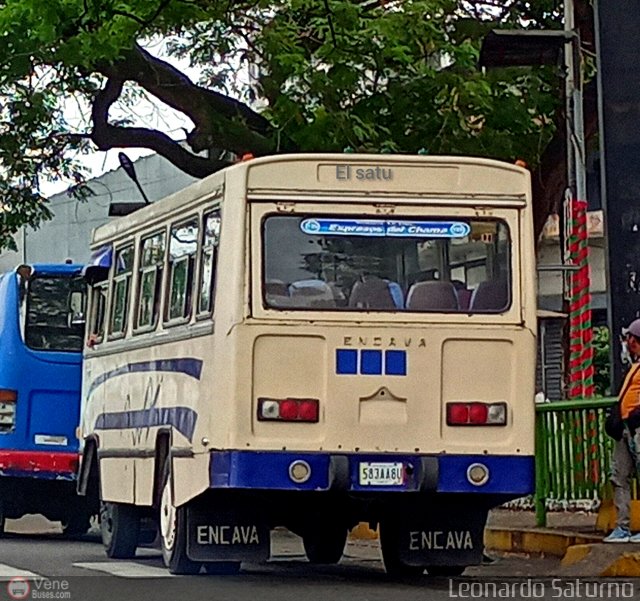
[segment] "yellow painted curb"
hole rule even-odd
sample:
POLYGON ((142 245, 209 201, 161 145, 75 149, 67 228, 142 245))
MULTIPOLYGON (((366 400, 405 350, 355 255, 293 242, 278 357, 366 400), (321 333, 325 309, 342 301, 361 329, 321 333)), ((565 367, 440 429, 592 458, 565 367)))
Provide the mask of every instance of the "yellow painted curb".
POLYGON ((368 523, 362 522, 355 527, 349 532, 349 537, 354 539, 369 540, 379 539, 379 534, 377 529, 373 530, 369 527, 368 523))
POLYGON ((582 545, 601 541, 599 537, 577 535, 571 532, 544 530, 540 531, 532 530, 521 530, 505 528, 485 528, 484 542, 486 549, 518 553, 539 553, 561 557, 565 556, 567 549, 575 545, 582 545))
MULTIPOLYGON (((616 515, 616 511, 612 501, 610 500, 603 500, 599 509, 596 522, 596 529, 603 532, 609 532, 615 528, 616 515)), ((640 500, 632 500, 630 507, 630 527, 632 531, 640 531, 640 500)))
POLYGON ((615 522, 615 509, 611 500, 603 500, 598 511, 596 522, 596 530, 603 532, 607 532, 613 529, 615 522))
POLYGON ((599 575, 602 577, 640 577, 640 552, 631 552, 623 554, 618 558, 599 575))
POLYGON ((565 567, 573 565, 581 561, 589 555, 593 546, 589 544, 582 544, 580 545, 569 546, 560 564, 565 567))

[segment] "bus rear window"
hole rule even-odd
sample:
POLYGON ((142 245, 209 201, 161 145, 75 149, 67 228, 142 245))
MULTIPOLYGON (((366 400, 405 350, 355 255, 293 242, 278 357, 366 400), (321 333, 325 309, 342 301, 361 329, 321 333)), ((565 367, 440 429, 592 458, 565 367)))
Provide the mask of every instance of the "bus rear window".
POLYGON ((378 311, 383 312, 504 313, 511 305, 510 236, 507 224, 502 220, 457 218, 379 220, 356 217, 292 216, 270 215, 263 222, 264 263, 263 297, 266 308, 287 310, 378 311))
POLYGON ((28 281, 28 290, 26 296, 26 313, 24 322, 25 342, 29 348, 40 351, 81 352, 84 338, 84 285, 82 279, 77 277, 36 276, 28 281), (78 305, 77 298, 82 299, 78 305))

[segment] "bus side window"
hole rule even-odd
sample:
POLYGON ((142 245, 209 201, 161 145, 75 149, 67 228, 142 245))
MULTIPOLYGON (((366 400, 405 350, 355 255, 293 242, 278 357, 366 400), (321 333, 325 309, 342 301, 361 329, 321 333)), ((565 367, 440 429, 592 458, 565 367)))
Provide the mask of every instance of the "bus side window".
POLYGON ((116 254, 115 263, 115 275, 112 282, 111 289, 111 305, 110 334, 115 337, 124 335, 126 329, 133 265, 134 249, 132 244, 118 250, 116 254))
POLYGON ((158 320, 163 269, 165 257, 166 243, 166 235, 163 231, 141 240, 141 257, 138 275, 138 307, 136 328, 147 330, 155 328, 158 320))
POLYGON ((107 282, 93 287, 91 297, 92 310, 90 324, 90 328, 89 332, 91 345, 101 343, 104 337, 106 304, 108 289, 107 282))
POLYGON ((192 313, 192 306, 196 256, 197 252, 199 224, 196 217, 186 222, 173 225, 170 230, 168 278, 168 305, 165 312, 165 319, 168 321, 188 319, 192 313))
POLYGON ((204 225, 202 251, 200 266, 200 287, 198 301, 198 315, 208 315, 212 313, 215 284, 215 275, 221 223, 220 211, 218 211, 204 215, 204 225))

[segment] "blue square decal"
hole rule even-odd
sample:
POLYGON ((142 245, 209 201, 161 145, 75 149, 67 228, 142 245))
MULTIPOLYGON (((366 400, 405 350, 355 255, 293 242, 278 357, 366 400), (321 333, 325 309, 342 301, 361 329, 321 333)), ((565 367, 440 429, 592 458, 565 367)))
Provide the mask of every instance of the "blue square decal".
POLYGON ((361 353, 361 363, 360 370, 361 374, 370 375, 382 375, 382 352, 378 350, 363 350, 361 353))
POLYGON ((389 350, 385 352, 385 375, 394 375, 403 376, 407 375, 406 351, 394 350, 389 350))
POLYGON ((348 349, 338 349, 336 352, 336 374, 357 374, 357 351, 348 349))

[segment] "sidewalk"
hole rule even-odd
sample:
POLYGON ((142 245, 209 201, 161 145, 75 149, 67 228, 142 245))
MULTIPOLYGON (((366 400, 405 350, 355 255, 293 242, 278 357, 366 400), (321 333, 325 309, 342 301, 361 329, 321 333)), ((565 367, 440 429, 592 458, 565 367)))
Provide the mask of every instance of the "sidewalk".
POLYGON ((534 511, 497 509, 490 513, 485 532, 485 545, 489 549, 507 552, 540 553, 564 557, 568 548, 575 545, 601 543, 603 534, 596 530, 597 514, 580 511, 552 512, 547 513, 547 527, 537 527, 534 511))
MULTIPOLYGON (((640 577, 640 544, 604 544, 601 540, 610 526, 611 518, 610 512, 601 509, 600 513, 581 511, 547 512, 547 527, 537 527, 534 511, 498 509, 490 512, 484 538, 486 553, 502 555, 514 554, 561 559, 555 577, 603 577, 607 576, 628 577, 640 577)), ((380 557, 377 535, 362 524, 351 533, 345 555, 373 560, 380 557)))
POLYGON ((602 516, 582 511, 551 512, 547 513, 547 526, 543 528, 536 526, 534 511, 525 511, 499 509, 491 512, 485 531, 485 545, 487 550, 508 553, 538 554, 561 557, 562 576, 580 576, 584 575, 601 576, 640 577, 640 544, 604 544, 602 540, 605 533, 596 524, 603 525, 602 516))

